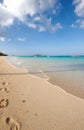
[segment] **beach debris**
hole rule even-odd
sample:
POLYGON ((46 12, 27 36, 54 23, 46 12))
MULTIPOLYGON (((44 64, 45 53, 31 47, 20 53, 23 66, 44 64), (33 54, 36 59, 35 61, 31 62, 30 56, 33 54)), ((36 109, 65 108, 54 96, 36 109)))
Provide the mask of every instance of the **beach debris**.
POLYGON ((9 102, 9 100, 7 99, 1 99, 0 102, 0 108, 3 108, 8 106, 9 102))
POLYGON ((6 120, 7 125, 9 125, 10 129, 11 130, 20 130, 20 124, 18 122, 13 119, 9 117, 7 117, 6 120))

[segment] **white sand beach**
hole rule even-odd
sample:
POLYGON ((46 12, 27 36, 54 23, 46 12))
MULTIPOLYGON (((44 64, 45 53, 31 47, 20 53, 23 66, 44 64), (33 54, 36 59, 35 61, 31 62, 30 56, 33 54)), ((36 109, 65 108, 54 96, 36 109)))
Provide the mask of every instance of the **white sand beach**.
POLYGON ((2 57, 0 57, 0 130, 84 130, 84 100, 78 98, 69 94, 59 87, 51 84, 47 81, 44 79, 39 78, 28 74, 25 70, 17 69, 13 67, 2 57))

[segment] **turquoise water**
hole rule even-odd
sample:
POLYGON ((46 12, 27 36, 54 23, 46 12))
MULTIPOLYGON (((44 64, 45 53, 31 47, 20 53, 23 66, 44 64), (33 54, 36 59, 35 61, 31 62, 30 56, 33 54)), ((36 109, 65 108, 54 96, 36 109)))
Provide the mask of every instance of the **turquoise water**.
POLYGON ((41 71, 46 73, 48 72, 55 73, 57 71, 84 71, 84 56, 75 57, 71 56, 59 56, 43 57, 35 57, 31 56, 33 57, 27 56, 22 56, 20 57, 7 57, 7 58, 9 61, 11 63, 17 67, 28 69, 28 70, 30 73, 41 72, 41 71))
POLYGON ((33 74, 31 75, 39 76, 46 79, 53 84, 54 84, 61 87, 62 88, 66 91, 74 95, 84 99, 84 56, 80 56, 76 57, 72 56, 49 56, 39 57, 31 56, 33 57, 28 56, 14 57, 9 57, 8 55, 7 59, 10 63, 16 67, 22 68, 28 70, 28 73, 33 74))

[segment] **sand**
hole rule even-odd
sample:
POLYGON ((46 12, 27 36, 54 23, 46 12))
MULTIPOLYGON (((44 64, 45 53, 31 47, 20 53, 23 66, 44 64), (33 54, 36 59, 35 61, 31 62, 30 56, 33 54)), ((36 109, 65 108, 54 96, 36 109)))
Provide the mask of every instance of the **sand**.
POLYGON ((84 130, 84 100, 76 97, 69 94, 59 87, 51 84, 47 81, 43 79, 30 75, 24 70, 17 69, 8 64, 6 60, 2 57, 0 57, 0 130, 84 130))
POLYGON ((53 84, 57 86, 59 86, 67 92, 80 98, 84 99, 84 71, 67 71, 63 72, 56 72, 56 74, 54 75, 48 74, 46 75, 50 78, 49 79, 48 81, 53 84))

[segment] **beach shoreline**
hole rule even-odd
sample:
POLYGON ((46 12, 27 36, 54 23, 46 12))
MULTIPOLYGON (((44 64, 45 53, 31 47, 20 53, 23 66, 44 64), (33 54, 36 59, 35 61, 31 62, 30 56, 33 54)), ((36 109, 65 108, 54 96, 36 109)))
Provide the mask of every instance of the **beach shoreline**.
POLYGON ((7 62, 12 65, 12 67, 19 69, 21 69, 28 73, 30 75, 42 78, 46 80, 53 85, 58 86, 68 93, 75 96, 80 98, 83 99, 84 99, 84 84, 83 79, 84 75, 83 66, 83 61, 79 62, 78 63, 78 59, 74 59, 73 57, 71 62, 71 56, 69 60, 66 56, 64 59, 65 60, 61 59, 60 58, 58 62, 55 57, 52 63, 52 61, 51 58, 47 60, 47 58, 43 59, 45 58, 39 58, 39 61, 38 58, 33 58, 32 56, 32 58, 26 57, 26 60, 23 56, 23 58, 13 57, 6 57, 7 62), (70 64, 72 68, 67 68, 67 66, 70 66, 70 64), (42 63, 39 67, 39 63, 42 62, 42 63), (68 61, 70 63, 67 63, 67 59, 68 61), (52 67, 53 65, 55 68, 55 69, 52 67), (59 64, 59 61, 60 61, 61 64, 59 64), (47 66, 46 65, 49 63, 49 65, 47 66), (73 63, 72 61, 74 61, 74 65, 73 63), (35 67, 34 69, 33 71, 33 67, 35 67), (31 62, 32 64, 28 63, 31 62), (50 65, 50 68, 47 67, 49 67, 50 65), (54 63, 55 61, 55 65, 54 63), (30 66, 31 64, 31 68, 30 66), (64 65, 64 69, 63 67, 64 65), (81 70, 82 68, 82 72, 81 70), (32 60, 33 59, 33 62, 32 60))
POLYGON ((54 85, 58 86, 62 89, 66 91, 68 93, 75 96, 80 98, 84 100, 84 90, 83 75, 82 76, 81 72, 77 71, 79 72, 74 73, 71 71, 66 73, 65 74, 65 75, 61 73, 54 76, 52 75, 53 76, 49 75, 49 77, 50 77, 48 81, 54 85))
POLYGON ((28 74, 25 70, 15 68, 8 63, 3 57, 0 57, 0 111, 0 130, 8 130, 12 128, 13 129, 15 128, 19 130, 37 130, 41 129, 46 130, 70 130, 74 129, 83 130, 84 128, 84 114, 83 116, 84 110, 84 100, 67 93, 67 92, 59 87, 51 84, 45 79, 28 74))

